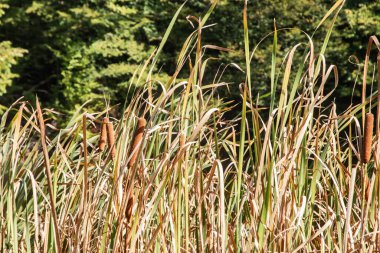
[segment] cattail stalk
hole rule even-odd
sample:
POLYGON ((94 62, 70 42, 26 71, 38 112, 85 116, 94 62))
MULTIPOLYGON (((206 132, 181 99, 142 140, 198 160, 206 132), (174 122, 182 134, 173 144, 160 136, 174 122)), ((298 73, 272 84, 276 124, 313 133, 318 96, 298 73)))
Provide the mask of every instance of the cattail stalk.
POLYGON ((363 149, 362 162, 365 164, 369 162, 371 154, 372 138, 373 134, 374 120, 374 115, 371 113, 367 113, 365 116, 365 127, 364 132, 363 149))
POLYGON ((377 98, 377 110, 376 117, 377 115, 376 122, 376 126, 375 130, 376 134, 377 146, 376 154, 379 155, 379 151, 380 139, 380 102, 380 52, 378 52, 377 61, 377 72, 378 88, 377 86, 378 91, 377 98))
POLYGON ((116 153, 115 140, 115 138, 113 124, 114 123, 110 122, 107 125, 107 135, 108 145, 111 151, 111 157, 114 158, 116 153))
POLYGON ((87 140, 87 117, 85 113, 83 116, 82 122, 83 140, 83 146, 84 166, 84 178, 83 185, 84 183, 83 194, 83 210, 87 209, 86 208, 87 201, 88 181, 88 159, 87 140))
POLYGON ((104 117, 101 125, 101 129, 99 143, 99 149, 100 151, 104 151, 107 139, 107 124, 109 123, 109 119, 106 117, 104 117))
POLYGON ((129 168, 133 167, 137 160, 139 148, 141 146, 143 134, 147 123, 145 119, 141 117, 141 118, 138 119, 137 127, 134 138, 132 146, 130 153, 130 155, 132 155, 128 164, 129 168))
POLYGON ((180 134, 179 145, 180 143, 180 150, 182 150, 184 148, 186 140, 186 138, 184 134, 180 134))
POLYGON ((46 172, 48 190, 50 203, 50 207, 52 214, 53 221, 54 227, 54 236, 56 247, 57 253, 61 253, 60 234, 59 230, 57 217, 55 205, 54 194, 53 188, 52 175, 50 169, 50 160, 47 147, 46 140, 45 125, 43 116, 38 99, 38 97, 36 100, 37 116, 40 128, 41 141, 43 152, 45 167, 45 174, 46 172))

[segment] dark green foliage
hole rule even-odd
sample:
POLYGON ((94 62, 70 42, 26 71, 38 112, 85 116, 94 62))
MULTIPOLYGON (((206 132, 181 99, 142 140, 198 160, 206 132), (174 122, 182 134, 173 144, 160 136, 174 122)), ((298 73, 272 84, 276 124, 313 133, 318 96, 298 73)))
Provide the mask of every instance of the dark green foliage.
MULTIPOLYGON (((23 49, 19 48, 12 47, 12 43, 9 41, 0 41, 0 96, 4 94, 7 88, 11 85, 14 78, 19 76, 11 70, 12 66, 16 64, 18 59, 24 55, 27 51, 23 49)), ((0 19, 4 12, 9 6, 5 4, 0 4, 0 19)), ((0 108, 0 112, 3 110, 0 108)), ((1 26, 1 19, 0 24, 1 26)))
MULTIPOLYGON (((122 103, 127 97, 128 90, 137 87, 131 87, 130 79, 158 45, 174 13, 183 1, 155 0, 88 0, 66 1, 44 0, 37 1, 3 0, 0 6, 0 41, 11 41, 14 48, 8 42, 0 44, 0 57, 5 51, 9 58, 6 71, 0 68, 0 73, 9 73, 0 77, 0 94, 7 90, 0 100, 0 104, 7 104, 22 95, 32 100, 36 92, 48 105, 67 110, 71 110, 89 99, 94 99, 96 105, 102 106, 104 94, 111 97, 113 103, 122 103), (23 55, 22 59, 11 71, 10 66, 16 63, 16 58, 23 55), (25 51, 16 48, 23 48, 29 52, 24 55, 25 51)), ((282 0, 265 1, 249 1, 249 13, 250 41, 253 49, 262 38, 273 31, 275 17, 277 29, 291 28, 295 29, 279 31, 279 57, 283 56, 296 44, 309 42, 301 30, 312 36, 316 26, 334 2, 327 0, 302 0, 298 1, 282 0)), ((351 1, 347 2, 345 7, 340 14, 326 53, 331 62, 339 67, 341 81, 338 94, 343 97, 350 96, 350 92, 355 79, 357 67, 349 62, 349 57, 354 54, 362 61, 368 36, 380 33, 380 17, 374 13, 380 12, 380 1, 351 1)), ((202 34, 203 43, 229 48, 235 50, 229 53, 206 49, 206 57, 219 57, 220 61, 210 61, 203 82, 212 82, 221 64, 225 65, 233 62, 239 65, 244 62, 242 14, 243 1, 233 1, 221 0, 207 23, 216 25, 205 28, 202 34)), ((193 21, 194 28, 186 18, 189 14, 198 17, 207 10, 211 0, 196 1, 190 0, 182 11, 157 64, 156 79, 165 80, 174 72, 178 53, 187 36, 198 27, 193 21)), ((272 39, 270 35, 257 49, 252 64, 252 80, 255 91, 263 95, 269 91, 270 84, 271 48, 272 39)), ((237 84, 243 82, 245 75, 234 68, 226 68, 223 81, 231 82, 231 95, 237 95, 237 84)), ((322 44, 329 22, 316 32, 314 40, 322 44)))

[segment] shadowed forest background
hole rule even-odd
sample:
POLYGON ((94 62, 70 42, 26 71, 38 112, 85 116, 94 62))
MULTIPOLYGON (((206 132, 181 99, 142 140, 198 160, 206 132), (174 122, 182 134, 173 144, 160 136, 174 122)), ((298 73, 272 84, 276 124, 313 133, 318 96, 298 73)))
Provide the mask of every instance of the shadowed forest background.
MULTIPOLYGON (((0 4, 0 98, 1 112, 16 99, 22 96, 33 101, 36 94, 40 97, 44 104, 68 113, 91 98, 91 109, 96 110, 104 106, 104 97, 110 97, 111 104, 122 103, 127 99, 127 92, 138 87, 131 87, 130 80, 134 72, 142 68, 143 63, 157 47, 175 12, 184 1, 150 0, 139 1, 125 0, 89 0, 67 1, 46 0, 42 1, 12 0, 2 0, 0 4)), ((304 32, 313 37, 317 47, 321 48, 327 29, 321 28, 314 34, 314 29, 334 2, 330 0, 300 0, 294 1, 284 0, 260 1, 249 2, 250 43, 254 48, 261 39, 274 30, 274 17, 279 31, 279 54, 283 56, 297 43, 308 43, 304 32), (281 31, 284 27, 290 29, 281 31)), ((339 66, 340 85, 336 94, 341 101, 349 103, 353 86, 359 72, 358 59, 363 59, 367 42, 369 36, 380 32, 380 6, 379 1, 349 0, 338 16, 325 56, 331 64, 339 66)), ((232 49, 226 53, 216 50, 204 50, 205 58, 211 58, 204 76, 204 83, 212 83, 227 64, 234 63, 238 66, 244 62, 244 52, 242 16, 243 1, 231 1, 221 0, 212 14, 202 32, 202 43, 232 49), (217 63, 213 63, 213 58, 218 58, 217 63)), ((156 68, 154 80, 166 80, 175 72, 177 55, 188 35, 197 29, 197 24, 193 20, 185 18, 191 15, 199 18, 209 7, 211 0, 196 1, 192 0, 187 2, 172 30, 156 68)), ((272 36, 268 36, 258 47, 253 60, 252 80, 255 93, 264 98, 269 91, 272 36)), ((232 64, 223 72, 223 80, 230 83, 229 88, 219 92, 221 97, 234 99, 239 94, 238 84, 244 81, 246 75, 232 64)), ((323 26, 327 28, 331 22, 324 22, 323 26)))

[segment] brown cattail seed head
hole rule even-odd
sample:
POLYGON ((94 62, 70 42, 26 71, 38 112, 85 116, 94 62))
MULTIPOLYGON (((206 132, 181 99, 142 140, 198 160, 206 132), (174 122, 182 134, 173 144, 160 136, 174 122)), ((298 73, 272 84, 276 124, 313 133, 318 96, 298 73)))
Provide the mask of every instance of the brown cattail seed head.
POLYGON ((363 149, 363 153, 362 162, 364 163, 368 163, 370 159, 371 153, 372 140, 374 123, 374 115, 371 113, 367 113, 365 116, 365 125, 364 134, 363 149))
POLYGON ((126 219, 128 223, 131 219, 133 207, 135 200, 133 194, 128 200, 126 208, 126 219))
POLYGON ((107 135, 108 145, 111 151, 111 157, 114 158, 116 153, 115 140, 113 124, 112 122, 111 122, 107 124, 107 135))
POLYGON ((102 151, 106 148, 105 147, 107 139, 107 124, 109 123, 109 119, 106 117, 104 117, 102 122, 101 127, 99 143, 99 150, 102 151))
POLYGON ((130 153, 132 156, 128 164, 129 167, 132 167, 135 163, 137 159, 138 154, 138 150, 141 145, 142 141, 143 134, 147 123, 145 119, 141 117, 141 118, 138 119, 137 127, 134 138, 132 146, 130 153))

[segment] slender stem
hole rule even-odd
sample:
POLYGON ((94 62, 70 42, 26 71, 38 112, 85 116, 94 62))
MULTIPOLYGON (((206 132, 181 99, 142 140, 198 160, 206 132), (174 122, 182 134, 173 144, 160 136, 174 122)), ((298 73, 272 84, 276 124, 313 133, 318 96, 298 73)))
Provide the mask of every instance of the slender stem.
POLYGON ((60 235, 59 232, 57 217, 54 198, 53 189, 52 177, 50 169, 50 162, 47 145, 46 146, 46 141, 45 126, 42 111, 39 104, 38 97, 36 103, 37 110, 37 114, 40 128, 41 140, 41 141, 43 152, 45 167, 45 171, 47 178, 50 203, 54 226, 55 238, 54 236, 55 240, 56 248, 58 253, 61 253, 60 235))

